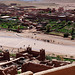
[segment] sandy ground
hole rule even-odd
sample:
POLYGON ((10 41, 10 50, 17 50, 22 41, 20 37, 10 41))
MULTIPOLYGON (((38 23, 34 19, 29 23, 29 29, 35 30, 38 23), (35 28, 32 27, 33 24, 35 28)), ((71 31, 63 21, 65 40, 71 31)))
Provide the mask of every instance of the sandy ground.
POLYGON ((52 43, 55 44, 66 45, 75 46, 75 40, 70 40, 70 38, 64 38, 59 36, 49 35, 39 32, 38 32, 34 29, 30 30, 26 30, 22 32, 24 33, 21 34, 18 34, 18 36, 24 37, 29 38, 27 37, 31 38, 44 41, 45 40, 49 40, 51 44, 52 43))
POLYGON ((64 0, 65 1, 61 0, 62 1, 58 0, 53 1, 55 0, 49 0, 45 1, 47 0, 43 0, 36 2, 38 1, 27 1, 29 2, 23 1, 16 1, 10 0, 12 1, 0 1, 0 3, 4 3, 8 5, 11 3, 17 3, 20 7, 20 5, 23 6, 35 6, 37 8, 42 8, 40 9, 45 8, 43 9, 48 8, 56 8, 56 9, 60 7, 64 7, 66 9, 75 9, 75 0, 71 0, 73 1, 69 0, 66 1, 64 0))
POLYGON ((21 37, 34 39, 39 40, 45 41, 43 40, 49 40, 50 42, 50 43, 63 45, 74 46, 75 46, 75 40, 70 40, 70 38, 64 38, 59 36, 49 35, 43 33, 38 31, 37 33, 36 29, 32 29, 30 30, 23 30, 22 33, 18 33, 10 31, 0 31, 0 35, 2 38, 2 36, 6 37, 10 36, 15 37, 21 37))
POLYGON ((18 49, 22 47, 22 48, 26 48, 26 47, 30 46, 34 49, 32 50, 37 50, 38 51, 43 48, 44 49, 46 50, 46 53, 53 53, 59 55, 57 54, 62 55, 75 56, 75 41, 68 40, 58 36, 48 35, 40 33, 42 34, 35 33, 37 34, 33 33, 35 30, 26 30, 22 32, 25 32, 23 33, 17 33, 6 31, 8 32, 4 31, 0 31, 0 45, 4 46, 0 49, 6 50, 4 49, 9 49, 10 53, 18 53, 16 52, 24 50, 22 49, 18 49), (48 39, 52 40, 50 43, 42 41, 39 41, 42 39, 48 39), (56 42, 51 42, 54 40, 56 42), (56 43, 59 42, 59 44, 56 43))

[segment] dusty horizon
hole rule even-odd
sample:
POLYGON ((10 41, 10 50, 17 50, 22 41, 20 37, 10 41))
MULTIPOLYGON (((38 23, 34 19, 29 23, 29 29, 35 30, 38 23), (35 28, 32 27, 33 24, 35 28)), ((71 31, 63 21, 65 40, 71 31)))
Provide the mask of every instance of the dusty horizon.
POLYGON ((43 2, 48 3, 46 2, 51 3, 64 3, 62 2, 69 3, 75 3, 75 0, 0 0, 1 1, 36 1, 43 2))

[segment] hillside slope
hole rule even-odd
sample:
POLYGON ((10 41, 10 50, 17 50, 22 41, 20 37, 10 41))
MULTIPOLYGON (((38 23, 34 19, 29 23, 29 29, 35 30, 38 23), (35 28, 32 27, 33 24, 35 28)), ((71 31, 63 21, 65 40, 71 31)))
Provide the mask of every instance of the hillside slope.
POLYGON ((44 2, 56 3, 75 3, 75 0, 40 0, 44 2))

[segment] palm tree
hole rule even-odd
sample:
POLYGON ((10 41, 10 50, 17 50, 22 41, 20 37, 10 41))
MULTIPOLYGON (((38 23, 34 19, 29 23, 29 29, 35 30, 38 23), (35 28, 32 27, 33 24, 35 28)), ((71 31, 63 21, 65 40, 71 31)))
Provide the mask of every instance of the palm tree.
POLYGON ((75 23, 74 21, 73 26, 71 34, 72 37, 71 40, 74 40, 75 36, 75 23))
POLYGON ((16 26, 18 27, 18 33, 20 29, 20 25, 16 26))
POLYGON ((46 27, 46 32, 50 32, 50 26, 51 28, 50 24, 47 24, 46 27))

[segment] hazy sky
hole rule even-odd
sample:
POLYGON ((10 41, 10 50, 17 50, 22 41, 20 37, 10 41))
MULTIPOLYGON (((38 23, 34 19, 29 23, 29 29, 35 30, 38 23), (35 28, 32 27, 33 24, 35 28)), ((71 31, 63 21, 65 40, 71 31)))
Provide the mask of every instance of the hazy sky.
MULTIPOLYGON (((15 0, 18 1, 39 1, 37 0, 15 0)), ((15 1, 13 0, 0 0, 1 1, 15 1)))
POLYGON ((0 0, 1 1, 38 1, 49 2, 75 2, 75 0, 0 0))

